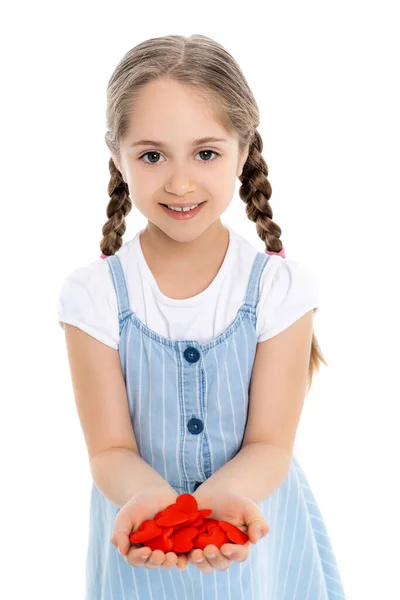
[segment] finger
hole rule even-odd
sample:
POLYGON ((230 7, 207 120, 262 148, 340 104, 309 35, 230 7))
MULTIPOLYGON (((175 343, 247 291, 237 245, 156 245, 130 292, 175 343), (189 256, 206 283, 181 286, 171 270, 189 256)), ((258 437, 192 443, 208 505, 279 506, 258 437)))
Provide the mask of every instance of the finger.
POLYGON ((137 549, 141 549, 144 547, 140 544, 135 544, 130 542, 130 544, 129 546, 125 552, 121 552, 117 547, 117 549, 120 553, 122 556, 126 557, 129 551, 137 549))
POLYGON ((191 553, 191 563, 198 567, 201 572, 206 573, 213 573, 214 569, 205 558, 203 550, 199 549, 194 549, 191 553))
POLYGON ((231 564, 231 560, 223 556, 220 550, 214 545, 209 545, 205 547, 204 552, 205 557, 212 567, 220 571, 227 570, 231 564))
POLYGON ((144 545, 138 544, 134 544, 130 543, 130 545, 128 549, 125 553, 121 552, 120 553, 125 559, 127 558, 129 553, 131 553, 136 550, 142 550, 142 554, 137 552, 134 554, 129 555, 133 556, 135 560, 139 558, 142 560, 141 556, 145 556, 146 560, 151 553, 151 549, 143 546, 144 545))
POLYGON ((177 565, 178 560, 178 556, 173 552, 166 552, 166 557, 162 565, 162 568, 166 569, 170 569, 177 565))
POLYGON ((186 555, 184 554, 179 554, 178 556, 178 560, 176 565, 180 570, 184 570, 187 567, 188 563, 188 559, 186 555))
POLYGON ((220 550, 223 556, 225 556, 232 561, 238 562, 242 562, 246 560, 250 554, 251 548, 251 542, 249 541, 245 544, 232 544, 226 543, 221 546, 220 550))
POLYGON ((142 547, 138 548, 132 547, 124 557, 124 560, 133 567, 140 566, 144 565, 148 559, 152 552, 150 548, 142 547))
POLYGON ((145 568, 151 570, 156 568, 160 568, 163 563, 164 563, 166 556, 164 552, 158 549, 155 549, 151 554, 148 559, 144 564, 145 568))

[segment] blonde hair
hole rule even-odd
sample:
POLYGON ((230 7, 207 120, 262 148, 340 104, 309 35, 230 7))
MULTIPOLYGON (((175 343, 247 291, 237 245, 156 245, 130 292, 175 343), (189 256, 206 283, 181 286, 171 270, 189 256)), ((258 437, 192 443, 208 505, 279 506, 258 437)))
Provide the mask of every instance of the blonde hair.
MULTIPOLYGON (((191 86, 208 101, 219 110, 222 124, 228 132, 236 132, 239 142, 239 154, 248 146, 248 156, 239 179, 241 183, 239 194, 244 203, 247 217, 255 223, 258 236, 264 241, 266 250, 277 252, 282 250, 281 229, 272 219, 273 215, 270 201, 272 190, 268 177, 268 166, 262 155, 263 143, 257 128, 259 124, 259 109, 240 67, 234 59, 220 44, 208 37, 198 34, 189 36, 171 35, 145 40, 127 52, 116 67, 108 83, 106 120, 107 126, 105 141, 112 155, 119 159, 120 153, 119 142, 126 135, 135 98, 146 84, 161 78, 176 81, 186 86, 191 86)), ((106 211, 108 219, 102 228, 103 238, 100 243, 101 252, 108 257, 120 249, 126 228, 125 218, 132 208, 128 187, 111 157, 109 161, 110 180, 108 186, 109 201, 106 211)), ((320 362, 326 363, 313 332, 306 394, 311 387, 314 371, 320 369, 320 362)))

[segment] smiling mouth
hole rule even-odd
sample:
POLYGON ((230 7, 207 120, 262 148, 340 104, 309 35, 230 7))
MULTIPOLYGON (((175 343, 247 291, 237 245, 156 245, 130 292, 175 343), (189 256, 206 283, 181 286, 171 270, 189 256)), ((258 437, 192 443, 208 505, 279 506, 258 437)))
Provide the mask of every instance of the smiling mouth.
MULTIPOLYGON (((207 201, 202 201, 204 202, 189 204, 187 205, 182 207, 176 206, 174 207, 177 208, 183 208, 193 206, 197 204, 197 206, 199 206, 207 201)), ((159 203, 162 205, 168 207, 168 205, 169 204, 167 204, 159 203)), ((169 206, 173 206, 175 205, 171 204, 169 206)))

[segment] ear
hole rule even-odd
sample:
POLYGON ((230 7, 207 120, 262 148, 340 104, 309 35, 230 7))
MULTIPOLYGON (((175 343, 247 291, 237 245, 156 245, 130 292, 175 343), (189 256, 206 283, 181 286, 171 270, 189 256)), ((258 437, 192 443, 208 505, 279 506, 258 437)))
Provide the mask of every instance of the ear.
POLYGON ((249 151, 249 145, 247 145, 242 153, 240 154, 238 162, 237 177, 239 177, 242 173, 243 167, 247 159, 249 151))
POLYGON ((120 172, 125 183, 126 183, 124 175, 120 165, 119 164, 117 158, 113 155, 111 155, 113 162, 118 171, 120 171, 120 172))
POLYGON ((114 164, 117 169, 120 170, 120 166, 118 162, 116 157, 112 154, 111 157, 114 164))

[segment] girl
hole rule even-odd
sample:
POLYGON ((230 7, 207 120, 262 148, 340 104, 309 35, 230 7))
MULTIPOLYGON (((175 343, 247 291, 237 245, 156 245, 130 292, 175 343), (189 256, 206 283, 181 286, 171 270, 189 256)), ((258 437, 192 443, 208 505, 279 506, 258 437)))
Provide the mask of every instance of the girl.
POLYGON ((325 525, 308 482, 292 451, 304 399, 320 361, 325 363, 312 330, 317 301, 312 277, 298 262, 285 260, 280 227, 272 220, 271 189, 260 135, 258 106, 238 65, 226 50, 208 37, 172 35, 143 41, 124 56, 109 80, 106 142, 110 152, 109 202, 101 245, 102 258, 68 275, 59 295, 59 322, 64 323, 74 393, 87 447, 93 479, 86 572, 86 600, 180 599, 337 600, 345 596, 325 525), (211 518, 230 521, 249 534, 246 545, 227 544, 192 550, 187 556, 131 545, 128 534, 185 493, 193 494, 200 508, 212 508, 211 518), (236 176, 241 182, 239 193, 266 249, 260 252, 219 219, 232 200, 236 176), (149 222, 133 239, 122 245, 126 217, 133 203, 149 222))

